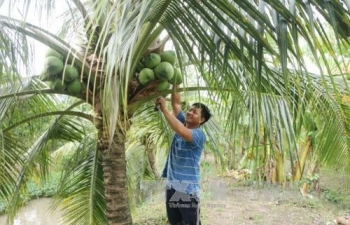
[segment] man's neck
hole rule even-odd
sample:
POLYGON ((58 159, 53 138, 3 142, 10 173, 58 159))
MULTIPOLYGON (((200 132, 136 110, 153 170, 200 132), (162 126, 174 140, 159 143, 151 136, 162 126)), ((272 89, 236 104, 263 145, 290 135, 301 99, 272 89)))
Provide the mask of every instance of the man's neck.
POLYGON ((195 129, 199 127, 200 127, 200 125, 194 124, 190 124, 186 123, 185 126, 189 129, 195 129))

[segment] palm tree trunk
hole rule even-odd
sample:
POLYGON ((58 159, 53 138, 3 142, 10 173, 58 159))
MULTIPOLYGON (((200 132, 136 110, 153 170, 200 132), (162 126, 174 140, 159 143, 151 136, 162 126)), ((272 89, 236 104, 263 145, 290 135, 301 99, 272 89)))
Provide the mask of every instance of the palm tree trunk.
POLYGON ((126 179, 126 169, 125 146, 125 136, 121 131, 119 135, 115 134, 113 139, 113 143, 109 146, 108 138, 105 136, 101 137, 99 143, 99 149, 102 153, 103 157, 103 172, 105 187, 106 211, 107 220, 109 225, 131 225, 132 221, 127 190, 126 179))

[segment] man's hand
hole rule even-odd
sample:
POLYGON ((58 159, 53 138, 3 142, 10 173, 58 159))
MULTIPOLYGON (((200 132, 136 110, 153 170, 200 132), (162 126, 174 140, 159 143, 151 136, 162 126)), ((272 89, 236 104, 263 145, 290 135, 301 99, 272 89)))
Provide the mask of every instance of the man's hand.
MULTIPOLYGON (((159 110, 161 110, 165 118, 172 129, 178 134, 185 139, 190 142, 192 142, 192 131, 186 127, 183 123, 178 120, 174 114, 167 111, 166 106, 166 101, 164 97, 158 97, 156 100, 156 105, 159 105, 159 110)), ((175 104, 176 106, 178 105, 176 104, 175 104)))
POLYGON ((156 100, 156 107, 158 107, 160 111, 161 110, 163 113, 165 109, 166 111, 166 101, 164 97, 158 97, 156 100))

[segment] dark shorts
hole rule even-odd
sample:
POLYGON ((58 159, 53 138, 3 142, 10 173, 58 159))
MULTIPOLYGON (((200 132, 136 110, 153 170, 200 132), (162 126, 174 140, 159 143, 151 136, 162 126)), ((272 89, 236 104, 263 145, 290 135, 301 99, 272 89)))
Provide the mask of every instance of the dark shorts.
POLYGON ((179 192, 171 188, 167 188, 166 193, 166 208, 168 220, 171 225, 200 225, 199 214, 199 198, 193 195, 189 195, 185 193, 179 192))

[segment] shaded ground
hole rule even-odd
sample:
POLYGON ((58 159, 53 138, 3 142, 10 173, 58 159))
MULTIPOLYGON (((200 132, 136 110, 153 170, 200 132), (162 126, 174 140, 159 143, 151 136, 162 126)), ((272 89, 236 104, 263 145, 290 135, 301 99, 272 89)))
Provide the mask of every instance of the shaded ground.
MULTIPOLYGON (((218 176, 212 173, 205 172, 205 177, 202 183, 203 194, 201 200, 201 217, 202 225, 332 225, 337 224, 336 219, 341 218, 350 225, 350 206, 350 178, 341 173, 329 170, 321 171, 320 182, 321 192, 320 197, 311 196, 307 197, 303 197, 300 192, 297 184, 292 187, 283 188, 279 186, 268 185, 259 187, 232 179, 218 176)), ((164 195, 162 186, 158 185, 154 192, 142 206, 136 209, 134 217, 134 224, 151 225, 163 225, 167 224, 164 203, 164 195)))

